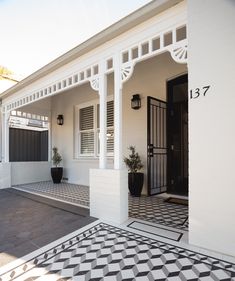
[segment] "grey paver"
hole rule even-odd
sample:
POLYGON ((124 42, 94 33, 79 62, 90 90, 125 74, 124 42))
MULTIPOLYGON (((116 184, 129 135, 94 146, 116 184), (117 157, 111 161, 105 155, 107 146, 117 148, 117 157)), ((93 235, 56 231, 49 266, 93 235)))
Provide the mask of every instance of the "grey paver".
POLYGON ((89 216, 86 209, 83 213, 80 208, 73 206, 67 204, 46 199, 46 202, 39 202, 43 199, 34 195, 30 195, 31 198, 26 198, 24 193, 10 189, 0 190, 0 266, 1 266, 15 259, 23 256, 49 243, 94 221, 96 219, 89 216))

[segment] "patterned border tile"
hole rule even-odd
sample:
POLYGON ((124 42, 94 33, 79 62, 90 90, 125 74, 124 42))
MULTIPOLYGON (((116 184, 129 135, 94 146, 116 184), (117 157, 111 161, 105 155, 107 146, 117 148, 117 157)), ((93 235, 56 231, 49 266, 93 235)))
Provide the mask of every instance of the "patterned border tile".
POLYGON ((207 280, 210 276, 211 280, 235 280, 235 264, 208 256, 189 250, 130 232, 114 226, 103 223, 100 223, 76 235, 39 254, 30 260, 15 268, 0 275, 0 281, 25 280, 34 280, 42 276, 40 280, 92 280, 93 276, 98 274, 101 277, 93 280, 155 280, 156 274, 163 277, 156 280, 207 280), (56 273, 61 274, 62 278, 50 279, 56 273), (134 263, 130 267, 129 262, 134 259, 134 263), (103 265, 97 265, 100 261, 103 265), (161 261, 161 265, 157 264, 161 261))

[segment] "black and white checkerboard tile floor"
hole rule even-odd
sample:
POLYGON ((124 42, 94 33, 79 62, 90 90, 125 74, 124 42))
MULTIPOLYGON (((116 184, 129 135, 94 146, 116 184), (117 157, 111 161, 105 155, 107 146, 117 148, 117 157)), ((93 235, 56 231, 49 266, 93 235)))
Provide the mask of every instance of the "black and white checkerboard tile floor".
POLYGON ((129 217, 164 225, 172 227, 179 229, 186 230, 188 229, 188 208, 187 206, 165 202, 163 198, 156 196, 149 197, 145 196, 137 197, 133 197, 129 196, 129 217))
MULTIPOLYGON (((135 197, 129 196, 129 217, 135 218, 150 222, 172 227, 179 229, 186 230, 188 229, 188 207, 186 206, 169 203, 165 202, 163 198, 157 196, 147 197, 148 196, 135 197)), ((90 187, 66 183, 54 184, 48 180, 47 182, 43 182, 21 185, 14 187, 17 189, 27 192, 33 193, 39 195, 48 197, 56 200, 60 200, 71 204, 75 204, 89 209, 89 188, 90 187)))
POLYGON ((120 281, 141 280, 145 281, 152 280, 199 280, 203 281, 210 280, 235 280, 235 264, 231 262, 219 259, 187 249, 145 236, 140 235, 123 228, 100 222, 94 223, 59 240, 18 261, 18 263, 4 268, 0 268, 0 281, 31 281, 36 280, 40 281, 87 280, 93 281, 104 280, 111 281, 116 280, 120 281))
POLYGON ((72 204, 78 205, 87 208, 89 208, 89 187, 85 186, 78 185, 66 183, 61 182, 60 184, 54 184, 50 181, 44 181, 46 182, 41 182, 22 185, 15 186, 14 188, 23 191, 43 196, 57 200, 59 200, 72 204))

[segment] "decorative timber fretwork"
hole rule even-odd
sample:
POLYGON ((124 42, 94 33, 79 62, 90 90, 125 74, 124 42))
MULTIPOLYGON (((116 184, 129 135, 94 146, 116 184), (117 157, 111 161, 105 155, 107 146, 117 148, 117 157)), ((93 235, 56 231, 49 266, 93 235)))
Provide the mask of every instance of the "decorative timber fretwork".
MULTIPOLYGON (((42 99, 62 92, 83 84, 90 81, 91 88, 98 92, 99 88, 99 64, 92 64, 92 65, 84 69, 80 69, 78 64, 78 70, 65 77, 39 89, 35 91, 28 93, 23 97, 17 98, 7 103, 2 105, 2 112, 9 112, 16 109, 26 105, 37 101, 42 99)), ((113 72, 113 57, 109 57, 103 61, 105 61, 105 67, 104 72, 107 73, 113 72)))
POLYGON ((121 67, 122 83, 128 80, 131 76, 133 72, 134 66, 136 63, 157 55, 167 51, 171 54, 172 58, 178 63, 187 63, 187 50, 188 42, 186 36, 186 25, 180 25, 182 26, 175 27, 170 30, 169 29, 157 35, 153 36, 146 40, 146 39, 142 41, 137 44, 126 49, 121 52, 121 59, 122 63, 121 67))
POLYGON ((93 90, 98 91, 99 89, 99 77, 97 77, 99 76, 95 77, 92 79, 90 79, 90 85, 93 90))
MULTIPOLYGON (((54 95, 82 84, 87 82, 91 83, 92 88, 97 89, 97 77, 99 73, 99 69, 98 64, 94 64, 84 69, 79 69, 75 71, 66 77, 65 77, 39 89, 30 93, 28 93, 23 97, 17 98, 13 101, 3 105, 2 112, 8 112, 16 109, 44 98, 54 95)), ((78 67, 79 68, 79 64, 78 67)))
POLYGON ((180 44, 177 46, 173 46, 171 50, 170 51, 172 58, 178 63, 183 63, 187 62, 187 56, 188 56, 187 52, 187 48, 188 46, 186 41, 185 44, 180 44))
POLYGON ((128 64, 129 63, 122 65, 121 70, 121 78, 122 82, 124 82, 128 80, 131 76, 133 72, 134 68, 134 63, 130 63, 128 64))
POLYGON ((111 48, 108 53, 95 57, 93 58, 97 62, 98 60, 104 62, 104 68, 101 70, 98 63, 92 63, 83 69, 78 62, 77 70, 73 70, 70 74, 61 72, 61 78, 56 80, 49 84, 45 82, 45 85, 37 89, 30 92, 26 92, 24 96, 18 97, 17 96, 13 99, 7 102, 2 104, 2 112, 9 112, 16 109, 53 95, 66 91, 72 88, 83 84, 89 82, 93 90, 99 91, 99 77, 115 71, 114 55, 119 55, 120 61, 121 83, 126 82, 131 77, 136 63, 157 55, 168 51, 177 63, 187 63, 187 48, 188 44, 186 36, 186 24, 182 24, 179 26, 176 25, 170 29, 156 33, 155 35, 143 40, 141 39, 135 44, 127 48, 118 50, 117 48, 115 51, 111 48))

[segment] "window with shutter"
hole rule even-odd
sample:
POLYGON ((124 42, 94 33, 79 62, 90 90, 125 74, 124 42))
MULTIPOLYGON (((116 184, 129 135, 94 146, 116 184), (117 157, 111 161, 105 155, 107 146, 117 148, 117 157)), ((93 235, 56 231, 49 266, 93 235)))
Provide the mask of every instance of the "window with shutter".
POLYGON ((87 106, 89 107, 82 108, 80 109, 79 114, 79 121, 80 141, 80 154, 83 155, 94 155, 95 149, 95 141, 94 122, 94 106, 87 106))
MULTIPOLYGON (((114 102, 113 100, 107 102, 107 135, 106 133, 107 139, 107 153, 109 156, 113 155, 114 147, 114 102)), ((97 106, 97 122, 98 134, 99 132, 99 103, 97 106)), ((99 152, 99 137, 98 139, 98 154, 99 152)))
MULTIPOLYGON (((99 110, 99 106, 98 102, 93 102, 88 106, 79 106, 79 110, 78 115, 79 120, 78 133, 79 137, 78 146, 79 156, 90 156, 99 157, 99 143, 100 123, 99 110)), ((112 100, 107 102, 107 155, 112 157, 114 149, 114 101, 112 100)))

